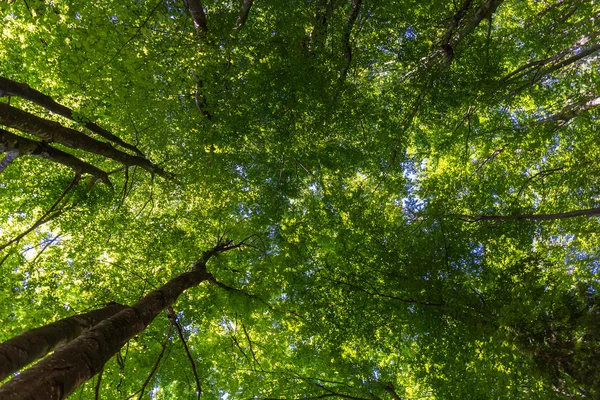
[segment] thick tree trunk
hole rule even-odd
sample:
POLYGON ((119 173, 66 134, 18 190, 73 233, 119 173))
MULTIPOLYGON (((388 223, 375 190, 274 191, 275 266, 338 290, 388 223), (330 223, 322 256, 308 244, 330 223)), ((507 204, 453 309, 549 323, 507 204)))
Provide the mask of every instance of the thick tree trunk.
POLYGON ((7 104, 0 103, 0 123, 5 125, 28 133, 38 137, 47 142, 56 142, 68 147, 82 150, 115 160, 126 166, 138 166, 150 172, 166 177, 168 174, 160 168, 144 158, 126 153, 115 148, 111 144, 99 141, 73 129, 67 128, 56 122, 44 119, 13 107, 7 104))
POLYGON ((134 305, 101 322, 65 346, 0 387, 0 399, 5 400, 36 399, 48 400, 65 398, 79 386, 91 378, 102 369, 105 363, 131 338, 145 329, 161 311, 172 305, 179 296, 186 290, 208 280, 214 279, 206 269, 206 262, 214 255, 239 247, 242 244, 234 245, 227 241, 203 253, 200 259, 195 263, 193 271, 178 275, 162 287, 151 292, 134 305))
POLYGON ((105 307, 83 314, 68 317, 47 325, 24 332, 0 344, 0 381, 34 361, 44 356, 55 349, 71 341, 101 321, 112 316, 127 307, 116 303, 111 303, 105 307))
MULTIPOLYGON (((32 88, 25 83, 20 83, 0 76, 0 96, 12 96, 19 97, 37 104, 54 113, 62 116, 71 120, 76 120, 73 116, 73 110, 58 103, 50 97, 32 88)), ((133 151, 140 156, 144 154, 135 146, 125 142, 121 139, 105 129, 90 121, 82 123, 84 126, 91 131, 120 146, 133 151)))
MULTIPOLYGON (((0 153, 7 152, 7 158, 9 154, 22 156, 23 155, 29 155, 47 159, 62 164, 71 168, 78 174, 90 174, 110 186, 110 181, 106 172, 69 154, 55 148, 44 142, 40 142, 25 138, 11 133, 0 128, 0 153)), ((0 169, 1 173, 6 166, 0 169)), ((5 163, 5 158, 0 164, 5 163)))

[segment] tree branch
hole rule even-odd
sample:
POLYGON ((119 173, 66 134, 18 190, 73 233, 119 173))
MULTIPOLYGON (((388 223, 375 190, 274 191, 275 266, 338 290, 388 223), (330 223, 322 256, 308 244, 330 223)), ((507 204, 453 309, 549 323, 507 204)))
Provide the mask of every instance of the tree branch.
POLYGON ((496 221, 519 220, 554 220, 580 217, 578 216, 595 217, 600 216, 600 208, 590 208, 592 209, 577 210, 563 213, 549 214, 524 214, 504 216, 494 215, 488 215, 474 216, 462 215, 458 218, 470 223, 482 221, 496 221))
POLYGON ((183 330, 177 320, 176 314, 171 306, 167 310, 171 324, 174 324, 178 333, 179 338, 183 345, 188 359, 190 363, 195 380, 195 382, 198 394, 198 399, 200 399, 202 391, 199 378, 197 372, 196 366, 193 358, 190 352, 183 334, 183 330))
POLYGON ((170 338, 172 331, 174 321, 170 319, 170 322, 167 333, 161 345, 161 350, 149 374, 146 379, 143 383, 141 388, 127 398, 129 399, 135 396, 139 393, 139 399, 142 400, 145 389, 154 375, 164 355, 166 347, 170 338))
POLYGON ((0 97, 5 96, 12 96, 19 97, 37 104, 54 113, 74 121, 82 123, 84 127, 104 138, 122 147, 133 151, 140 156, 144 154, 135 146, 125 142, 121 139, 98 125, 88 120, 81 121, 81 118, 75 119, 73 110, 56 102, 54 99, 32 88, 25 83, 16 82, 0 76, 0 97))
POLYGON ((13 155, 28 155, 46 159, 66 166, 74 170, 76 174, 80 175, 88 173, 111 187, 111 183, 106 172, 72 155, 57 149, 44 142, 39 142, 19 136, 0 128, 0 152, 6 152, 7 154, 0 164, 0 172, 2 172, 11 161, 10 157, 17 158, 13 155))
POLYGON ((105 157, 112 159, 124 165, 133 166, 139 166, 152 173, 155 173, 164 177, 170 177, 169 174, 143 157, 131 155, 115 148, 110 144, 105 142, 99 141, 75 130, 63 126, 57 122, 52 121, 41 118, 29 113, 18 109, 4 103, 0 103, 0 123, 13 128, 23 131, 40 138, 46 142, 57 142, 67 147, 79 149, 105 157))
POLYGON ((235 32, 236 31, 239 30, 246 23, 252 4, 253 4, 253 0, 242 0, 242 4, 236 23, 235 27, 233 28, 235 32))
POLYGON ((206 36, 208 32, 206 17, 202 4, 200 0, 184 0, 184 3, 190 14, 194 23, 195 28, 199 36, 202 38, 206 36))
POLYGON ((49 221, 57 216, 62 212, 62 208, 52 215, 51 214, 59 204, 63 200, 66 195, 79 181, 80 177, 79 175, 75 175, 74 179, 72 181, 63 191, 59 197, 49 209, 29 228, 8 242, 3 245, 0 245, 0 250, 5 248, 14 243, 18 243, 22 238, 38 227, 49 221))

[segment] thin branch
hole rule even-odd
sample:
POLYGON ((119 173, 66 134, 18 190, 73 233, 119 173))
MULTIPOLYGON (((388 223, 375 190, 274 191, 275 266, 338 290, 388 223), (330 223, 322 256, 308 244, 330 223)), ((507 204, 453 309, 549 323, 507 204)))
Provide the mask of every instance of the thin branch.
POLYGON ((493 159, 498 155, 504 151, 504 147, 500 147, 502 148, 497 149, 481 163, 471 175, 470 177, 473 177, 485 164, 493 159))
POLYGON ((99 400, 100 396, 99 396, 102 378, 104 370, 104 366, 100 371, 98 375, 97 381, 95 387, 95 394, 94 396, 95 400, 99 400))
POLYGON ((70 184, 66 187, 58 198, 50 208, 29 228, 8 242, 3 245, 0 245, 0 250, 4 249, 14 243, 17 243, 25 236, 35 229, 49 221, 53 218, 59 215, 62 210, 62 208, 52 215, 52 213, 70 190, 79 183, 80 175, 76 174, 70 184))
POLYGON ((374 292, 369 291, 357 285, 347 282, 335 279, 331 279, 332 282, 348 286, 358 291, 360 291, 374 297, 378 297, 387 298, 410 304, 416 304, 424 306, 440 307, 445 305, 445 303, 437 303, 426 301, 421 301, 409 298, 402 298, 395 296, 382 293, 375 287, 371 286, 374 292))
POLYGON ((520 220, 553 220, 573 218, 582 216, 589 217, 596 217, 600 216, 600 208, 590 208, 592 209, 577 210, 563 213, 549 214, 524 214, 504 216, 496 215, 488 215, 474 216, 460 215, 458 218, 470 223, 482 221, 497 221, 520 220))
POLYGON ((196 366, 193 358, 190 352, 183 334, 183 330, 177 320, 177 316, 172 307, 168 307, 167 311, 172 325, 174 324, 176 328, 179 338, 183 345, 188 359, 190 363, 195 380, 198 396, 200 400, 202 391, 199 378, 197 372, 196 366))
POLYGON ((114 61, 125 47, 135 38, 146 25, 159 7, 163 4, 163 0, 159 0, 156 5, 151 11, 144 21, 142 23, 136 30, 134 34, 126 41, 108 61, 96 70, 94 76, 96 74, 114 61))
POLYGON ((161 350, 148 376, 144 382, 141 388, 127 398, 127 400, 132 398, 139 394, 138 399, 142 400, 145 389, 151 380, 155 373, 163 357, 165 350, 170 338, 172 332, 173 324, 173 320, 171 320, 168 329, 167 334, 161 345, 161 350))
POLYGON ((249 346, 254 362, 262 369, 261 365, 257 360, 255 352, 253 348, 253 343, 244 324, 242 322, 242 328, 247 340, 249 344, 249 346))

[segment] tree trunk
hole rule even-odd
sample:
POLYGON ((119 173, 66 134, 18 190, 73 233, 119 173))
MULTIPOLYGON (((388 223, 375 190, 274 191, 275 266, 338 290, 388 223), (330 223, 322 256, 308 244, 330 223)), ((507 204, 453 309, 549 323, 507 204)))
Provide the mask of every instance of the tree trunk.
POLYGON ((0 170, 1 173, 8 164, 6 158, 11 154, 20 156, 25 155, 29 155, 47 159, 62 164, 71 168, 78 174, 82 174, 87 173, 97 178, 103 182, 109 185, 111 184, 106 172, 70 154, 66 153, 51 146, 44 142, 40 142, 25 138, 11 133, 0 128, 0 153, 7 152, 7 157, 1 162, 5 165, 0 170))
MULTIPOLYGON (((50 97, 32 88, 25 83, 20 83, 0 76, 0 96, 12 96, 19 97, 37 104, 54 113, 74 121, 73 110, 58 103, 50 97)), ((143 153, 135 146, 125 142, 121 139, 105 129, 90 121, 87 121, 82 124, 89 130, 122 147, 133 151, 139 156, 143 156, 143 153)))
POLYGON ((156 173, 164 177, 169 176, 166 172, 143 157, 135 156, 116 149, 111 144, 99 141, 75 130, 63 126, 57 122, 52 121, 41 118, 3 103, 0 103, 0 123, 5 125, 28 133, 38 137, 47 142, 56 142, 68 147, 82 150, 115 160, 126 166, 138 166, 152 173, 156 173))
POLYGON ((36 399, 48 400, 65 398, 79 386, 91 378, 102 369, 105 363, 130 339, 144 330, 160 312, 170 306, 186 290, 208 280, 214 279, 206 269, 206 263, 212 256, 241 246, 227 242, 218 245, 202 254, 201 258, 195 263, 193 271, 180 274, 158 289, 151 292, 131 307, 126 308, 115 315, 102 321, 70 343, 0 387, 0 399, 5 400, 36 399))
POLYGON ((34 361, 44 356, 55 349, 75 339, 83 332, 91 328, 99 322, 114 315, 127 307, 116 303, 111 303, 105 307, 89 312, 62 319, 47 325, 24 332, 0 344, 0 381, 34 361))

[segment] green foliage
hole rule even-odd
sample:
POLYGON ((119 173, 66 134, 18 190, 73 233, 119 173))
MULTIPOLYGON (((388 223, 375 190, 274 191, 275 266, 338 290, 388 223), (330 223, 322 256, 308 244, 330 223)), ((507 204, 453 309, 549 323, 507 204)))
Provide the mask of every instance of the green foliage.
MULTIPOLYGON (((485 1, 473 1, 452 36, 453 56, 449 59, 439 45, 463 4, 443 1, 363 2, 351 34, 352 59, 346 80, 339 79, 345 58, 342 40, 352 2, 332 1, 322 44, 312 41, 318 1, 254 1, 246 25, 233 31, 240 3, 205 1, 208 34, 200 39, 182 2, 56 1, 0 2, 0 75, 31 86, 76 111, 72 123, 18 98, 9 99, 12 105, 79 130, 82 122, 94 121, 143 151, 147 158, 174 174, 173 180, 154 177, 139 168, 123 168, 113 161, 64 149, 111 173, 112 190, 85 177, 63 195, 73 178, 72 170, 38 159, 18 157, 0 175, 0 247, 30 229, 30 233, 0 250, 0 338, 114 301, 128 305, 190 267, 202 252, 226 237, 250 245, 211 260, 208 267, 218 281, 239 291, 232 292, 206 283, 183 294, 174 307, 197 370, 204 399, 323 398, 391 399, 406 398, 597 398, 600 394, 598 217, 565 219, 472 221, 474 217, 561 213, 600 207, 598 123, 598 2, 581 0, 546 2, 507 0, 463 37, 460 33, 485 1), (199 110, 195 99, 205 99, 204 110, 199 110)), ((170 321, 162 315, 106 365, 99 388, 102 398, 126 398, 143 386, 162 348, 170 321)), ((146 399, 197 398, 195 377, 175 329, 166 340, 165 355, 145 390, 146 399)), ((93 399, 98 376, 73 395, 93 399)))

